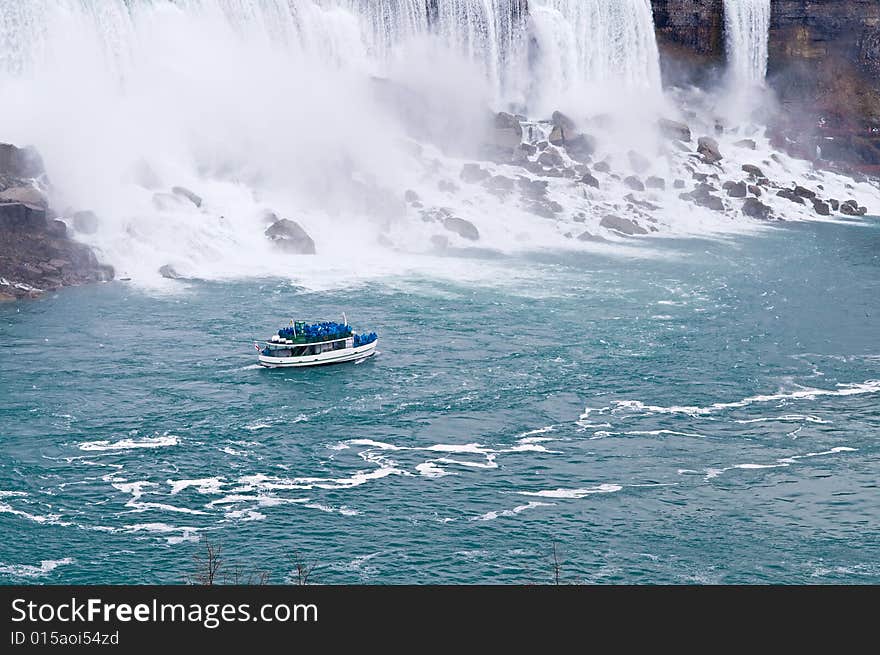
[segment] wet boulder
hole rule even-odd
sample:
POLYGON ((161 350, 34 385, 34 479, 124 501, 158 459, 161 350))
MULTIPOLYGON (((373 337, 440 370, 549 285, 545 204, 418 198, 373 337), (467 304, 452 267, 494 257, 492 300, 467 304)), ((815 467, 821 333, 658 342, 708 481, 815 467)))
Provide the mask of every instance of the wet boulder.
POLYGON ((167 264, 160 267, 158 271, 160 275, 164 278, 174 280, 181 279, 181 276, 171 265, 167 264))
POLYGON ((179 186, 174 186, 171 190, 174 195, 184 198, 189 201, 194 205, 199 208, 201 207, 203 200, 201 197, 185 187, 179 186))
POLYGON ((827 203, 817 198, 813 198, 812 202, 814 209, 818 215, 823 216, 830 216, 831 214, 830 205, 827 203))
POLYGON ((771 216, 771 208, 756 198, 747 198, 743 204, 742 211, 747 216, 761 220, 768 220, 771 216))
POLYGON ((62 239, 67 237, 67 226, 65 222, 57 219, 54 219, 47 222, 47 234, 52 237, 62 239))
POLYGON ((588 161, 595 152, 597 147, 595 138, 586 134, 579 134, 565 140, 565 149, 571 158, 580 161, 588 161))
POLYGON ((805 203, 804 198, 796 193, 790 189, 780 189, 776 195, 797 204, 804 205, 805 203))
POLYGON ((504 197, 513 191, 515 183, 513 179, 500 175, 495 175, 485 181, 484 185, 490 193, 500 197, 504 197))
POLYGON ((538 163, 546 167, 550 167, 565 166, 566 161, 561 152, 561 150, 554 146, 550 146, 544 150, 538 158, 538 163))
POLYGON ((632 205, 636 207, 650 211, 654 211, 660 208, 656 205, 647 201, 636 198, 633 193, 629 193, 624 199, 632 205))
POLYGON ((92 210, 76 211, 72 216, 73 227, 78 233, 85 234, 93 234, 98 231, 100 222, 98 217, 92 210))
POLYGON ((565 114, 559 111, 554 111, 551 118, 551 121, 554 126, 562 129, 569 134, 574 134, 576 131, 576 126, 573 120, 565 114))
POLYGON ((580 178, 580 182, 586 185, 597 189, 600 188, 600 184, 597 178, 594 177, 591 173, 587 172, 580 178))
POLYGON ((490 143, 488 144, 508 153, 514 150, 522 141, 523 133, 520 117, 506 112, 499 112, 494 119, 494 129, 490 137, 490 143))
POLYGON ((691 130, 687 124, 664 118, 662 118, 657 122, 661 132, 666 138, 683 142, 690 142, 692 138, 691 130))
POLYGON ((410 204, 414 204, 420 202, 420 198, 418 194, 413 190, 409 189, 404 192, 404 201, 410 204))
POLYGON ((584 231, 576 238, 580 241, 585 242, 592 242, 599 243, 606 242, 608 241, 604 238, 598 235, 594 235, 588 231, 584 231))
POLYGON ((794 188, 793 192, 802 198, 813 200, 817 196, 816 192, 799 185, 794 188))
POLYGON ((518 147, 518 149, 515 154, 518 154, 520 160, 527 159, 536 155, 538 151, 537 146, 529 143, 521 143, 518 147))
POLYGON ((624 184, 629 188, 635 191, 645 191, 645 186, 643 182, 636 176, 629 176, 623 180, 624 184))
POLYGON ((294 221, 289 219, 279 219, 267 228, 264 234, 281 251, 293 254, 316 254, 315 242, 302 227, 294 221))
POLYGON ((841 214, 848 216, 859 216, 858 212, 859 208, 857 202, 853 200, 849 200, 842 203, 839 210, 841 214))
POLYGON ((610 164, 606 161, 600 161, 593 165, 593 170, 604 173, 608 173, 612 170, 610 164))
POLYGON ((763 193, 761 187, 757 185, 749 185, 748 187, 748 191, 757 197, 761 197, 763 193))
POLYGON ((666 190, 666 183, 664 179, 656 176, 649 176, 645 181, 645 185, 647 188, 659 190, 666 190))
POLYGON ((698 146, 697 151, 705 163, 710 164, 716 164, 724 158, 720 152, 718 142, 714 139, 710 137, 700 137, 698 140, 698 146))
POLYGON ((747 185, 743 182, 735 183, 737 182, 725 182, 722 188, 726 191, 729 197, 740 198, 745 198, 748 193, 747 185))
POLYGON ((763 178, 765 177, 762 171, 762 169, 757 166, 749 164, 746 164, 741 167, 742 171, 757 179, 763 178))
POLYGON ((622 218, 612 215, 606 215, 600 222, 600 226, 607 228, 628 236, 641 235, 645 235, 649 232, 643 228, 634 221, 629 219, 622 218))
POLYGON ((559 111, 555 111, 551 118, 553 128, 548 138, 549 142, 554 145, 561 146, 566 145, 567 141, 577 135, 575 123, 571 118, 559 111))
POLYGON ((692 192, 681 194, 679 197, 684 200, 690 201, 699 206, 707 208, 716 211, 724 211, 725 208, 723 200, 715 194, 716 189, 712 185, 705 183, 699 183, 692 192))
POLYGON ((752 150, 756 150, 757 146, 756 142, 752 139, 743 139, 738 141, 733 144, 736 147, 752 150))
POLYGON ((457 234, 463 238, 473 241, 479 240, 479 230, 469 221, 453 216, 445 219, 443 224, 445 229, 457 234))

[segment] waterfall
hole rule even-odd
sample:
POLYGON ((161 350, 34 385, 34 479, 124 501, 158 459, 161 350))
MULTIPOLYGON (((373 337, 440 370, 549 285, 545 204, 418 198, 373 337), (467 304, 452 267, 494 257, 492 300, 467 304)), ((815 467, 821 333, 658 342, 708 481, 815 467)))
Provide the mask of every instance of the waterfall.
POLYGON ((27 0, 0 0, 0 68, 19 71, 35 63, 44 52, 50 18, 64 15, 92 32, 92 44, 101 48, 108 57, 108 65, 119 66, 127 55, 126 48, 131 46, 132 24, 154 20, 156 15, 180 12, 195 21, 225 23, 226 28, 254 42, 265 40, 284 45, 292 55, 308 56, 349 66, 359 66, 379 74, 392 60, 402 43, 433 34, 480 68, 499 100, 521 79, 528 0, 293 0, 27 0))
POLYGON ((767 73, 769 32, 771 15, 771 0, 724 0, 727 50, 730 71, 734 84, 763 85, 767 73))
POLYGON ((54 188, 53 207, 94 210, 102 219, 97 234, 77 236, 97 248, 102 258, 133 276, 150 275, 166 262, 207 276, 261 270, 272 256, 260 222, 266 208, 300 219, 318 244, 319 252, 369 243, 400 214, 393 200, 409 187, 427 195, 438 190, 412 155, 412 134, 448 153, 459 143, 478 144, 488 108, 515 105, 544 118, 573 90, 585 116, 601 100, 621 89, 659 88, 659 68, 649 0, 27 0, 0 0, 0 140, 36 146, 42 153, 54 188), (174 186, 190 186, 206 197, 201 208, 179 203, 170 192, 174 186), (340 225, 353 237, 339 240, 340 225))
POLYGON ((659 90, 661 85, 660 65, 650 0, 532 0, 530 7, 538 65, 534 75, 539 93, 550 102, 567 91, 588 85, 610 85, 622 89, 659 90))
POLYGON ((498 105, 513 101, 524 105, 530 93, 538 93, 550 102, 564 90, 587 84, 611 83, 625 87, 660 88, 659 61, 650 0, 413 0, 28 0, 0 0, 0 69, 18 72, 39 64, 53 47, 58 21, 71 21, 81 33, 89 32, 88 47, 124 78, 138 25, 174 20, 208 23, 265 47, 266 42, 284 45, 290 56, 309 57, 382 74, 407 42, 433 34, 480 69, 498 105), (529 42, 537 52, 529 52, 529 42))

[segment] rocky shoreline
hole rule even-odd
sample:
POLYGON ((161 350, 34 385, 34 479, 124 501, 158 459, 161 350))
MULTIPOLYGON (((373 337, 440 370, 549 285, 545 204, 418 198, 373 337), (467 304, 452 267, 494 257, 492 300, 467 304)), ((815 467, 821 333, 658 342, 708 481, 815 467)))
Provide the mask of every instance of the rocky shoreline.
POLYGON ((39 297, 45 293, 64 287, 112 280, 114 276, 113 268, 99 263, 91 248, 70 238, 66 222, 58 219, 49 206, 47 195, 48 182, 40 156, 32 148, 21 148, 8 144, 0 144, 0 301, 39 297))

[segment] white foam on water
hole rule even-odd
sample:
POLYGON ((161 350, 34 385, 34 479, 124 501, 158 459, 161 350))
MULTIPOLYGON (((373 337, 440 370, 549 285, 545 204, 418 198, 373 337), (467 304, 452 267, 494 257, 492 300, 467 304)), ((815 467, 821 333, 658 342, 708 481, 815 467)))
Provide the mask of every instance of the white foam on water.
MULTIPOLYGON (((244 426, 246 430, 251 431, 255 431, 271 427, 273 426, 269 423, 263 422, 255 422, 244 426)), ((262 366, 258 365, 253 365, 259 368, 262 368, 262 366)))
POLYGON ((74 563, 74 559, 66 557, 59 560, 43 560, 38 566, 21 564, 4 564, 0 563, 0 575, 7 575, 18 578, 37 578, 44 577, 60 566, 68 565, 74 563))
POLYGON ((242 508, 244 509, 229 510, 225 512, 224 516, 228 519, 245 522, 264 520, 266 516, 260 512, 249 508, 242 508))
POLYGON ((607 415, 617 415, 622 413, 643 414, 682 414, 694 417, 700 417, 732 409, 743 408, 755 404, 809 400, 825 397, 844 397, 880 393, 880 380, 870 380, 860 383, 838 384, 836 389, 804 388, 791 391, 751 396, 738 401, 728 402, 719 402, 706 406, 667 406, 649 405, 637 400, 625 400, 615 401, 612 405, 601 408, 586 407, 580 418, 586 421, 592 414, 607 415))
POLYGON ((105 440, 99 441, 83 442, 78 445, 80 450, 101 452, 106 451, 117 451, 144 448, 150 449, 155 448, 174 446, 179 445, 179 437, 172 435, 164 435, 153 437, 147 437, 139 439, 124 439, 114 442, 105 440))
POLYGON ((132 501, 137 501, 146 493, 145 489, 152 487, 158 487, 157 483, 144 480, 140 481, 130 482, 110 477, 108 481, 111 481, 112 486, 121 492, 132 496, 132 501))
POLYGON ((716 478, 724 473, 727 469, 709 468, 706 471, 705 480, 710 480, 716 478))
POLYGON ((427 461, 416 466, 415 469, 422 476, 430 478, 438 478, 458 474, 447 471, 437 465, 436 461, 427 461))
POLYGON ((544 446, 537 443, 522 443, 518 445, 498 452, 538 452, 552 454, 558 454, 560 451, 554 451, 549 449, 544 446))
POLYGON ((305 505, 305 507, 319 510, 328 513, 337 513, 344 516, 355 516, 360 514, 359 511, 343 506, 338 507, 317 503, 310 503, 305 505))
POLYGON ((510 517, 515 516, 527 510, 539 507, 547 507, 554 506, 554 504, 537 501, 532 501, 527 504, 518 506, 510 509, 486 512, 488 513, 469 519, 472 521, 489 521, 494 520, 500 517, 510 517))
POLYGON ((736 420, 735 423, 748 424, 768 422, 804 422, 818 424, 830 424, 833 422, 810 415, 796 414, 787 414, 776 417, 768 417, 749 419, 736 420))
POLYGON ((801 459, 825 456, 834 454, 850 452, 858 452, 858 449, 844 446, 835 447, 825 451, 807 453, 803 455, 797 455, 787 458, 783 458, 777 461, 788 464, 796 462, 801 459))
POLYGON ((623 433, 627 435, 646 436, 662 436, 666 435, 673 436, 679 436, 699 438, 706 438, 706 435, 677 431, 666 429, 657 429, 659 430, 641 431, 628 431, 623 433))
POLYGON ((310 498, 306 497, 296 498, 283 498, 273 495, 267 495, 259 493, 256 495, 247 495, 239 493, 231 493, 209 502, 204 507, 211 508, 221 505, 244 503, 255 503, 261 507, 271 507, 286 504, 300 504, 309 502, 310 498))
POLYGON ((436 461, 440 463, 456 465, 472 468, 485 469, 495 469, 499 467, 496 461, 495 462, 496 456, 493 454, 486 454, 486 462, 480 462, 466 461, 450 458, 438 458, 436 461))
POLYGON ((756 470, 784 468, 797 464, 800 460, 843 453, 858 452, 858 449, 845 446, 837 446, 825 451, 817 452, 812 452, 801 455, 796 455, 778 459, 772 464, 743 463, 721 468, 710 468, 706 469, 704 479, 707 481, 718 477, 726 472, 733 470, 756 470))
POLYGON ((69 526, 74 525, 70 522, 62 520, 60 515, 56 514, 50 514, 44 515, 34 514, 21 510, 17 509, 6 503, 0 502, 0 513, 6 513, 40 524, 63 526, 69 526))
POLYGON ((554 424, 522 433, 516 436, 521 443, 528 443, 533 441, 541 435, 554 431, 556 427, 554 424))
POLYGON ((192 479, 176 480, 167 480, 166 482, 171 488, 170 495, 175 495, 191 487, 195 487, 198 493, 205 494, 219 493, 223 486, 226 484, 222 478, 213 477, 209 478, 192 479))
POLYGON ((194 542, 198 540, 198 536, 199 528, 188 526, 172 526, 166 523, 157 522, 128 525, 124 528, 126 532, 135 534, 145 532, 145 533, 163 535, 167 543, 171 545, 187 542, 194 542))
POLYGON ((130 502, 126 505, 133 507, 133 511, 140 512, 151 510, 198 515, 206 515, 203 511, 169 505, 164 503, 144 502, 130 502))
POLYGON ((154 502, 147 502, 141 501, 141 498, 150 493, 149 489, 158 488, 160 484, 144 480, 132 482, 116 479, 111 479, 112 486, 123 493, 130 494, 131 498, 124 505, 130 508, 132 512, 143 512, 152 510, 199 515, 204 515, 205 512, 188 508, 175 506, 164 503, 154 502))
POLYGON ((604 483, 594 487, 575 489, 569 489, 561 488, 553 490, 545 490, 534 492, 526 491, 516 492, 522 495, 548 498, 567 499, 578 499, 595 494, 603 494, 619 492, 624 488, 621 485, 604 483))
POLYGON ((383 442, 376 441, 368 439, 355 439, 344 442, 346 445, 353 446, 365 446, 373 448, 378 448, 382 450, 390 450, 394 451, 407 449, 383 442))
POLYGON ((471 443, 469 444, 460 445, 450 444, 437 444, 423 449, 425 450, 438 452, 455 453, 466 453, 486 455, 490 452, 486 447, 476 443, 471 443))

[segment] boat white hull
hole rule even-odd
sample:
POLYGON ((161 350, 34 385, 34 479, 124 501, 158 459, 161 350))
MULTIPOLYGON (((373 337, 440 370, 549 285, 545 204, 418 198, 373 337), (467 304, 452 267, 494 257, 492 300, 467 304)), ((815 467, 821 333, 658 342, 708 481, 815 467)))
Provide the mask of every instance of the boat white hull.
POLYGON ((260 365, 270 368, 306 367, 340 363, 364 359, 375 354, 378 340, 359 347, 333 350, 318 354, 295 357, 273 357, 260 354, 259 359, 260 365))

